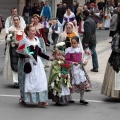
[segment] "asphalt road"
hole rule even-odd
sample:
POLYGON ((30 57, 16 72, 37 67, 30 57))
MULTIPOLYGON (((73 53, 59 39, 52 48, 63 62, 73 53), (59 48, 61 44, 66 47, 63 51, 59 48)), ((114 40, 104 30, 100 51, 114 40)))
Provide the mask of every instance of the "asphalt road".
MULTIPOLYGON (((76 103, 62 106, 55 106, 53 102, 49 100, 48 99, 49 106, 46 108, 39 108, 35 105, 29 105, 23 106, 19 105, 19 89, 15 89, 10 81, 4 81, 2 77, 2 74, 4 62, 4 44, 0 44, 0 120, 115 120, 119 120, 120 116, 119 112, 120 110, 120 100, 116 99, 109 98, 104 96, 100 94, 101 84, 102 83, 98 83, 96 84, 92 81, 94 89, 93 91, 85 94, 85 98, 89 101, 89 105, 85 106, 86 105, 80 105, 79 102, 79 94, 73 94, 73 99, 76 101, 74 102, 76 103)), ((98 30, 97 33, 97 41, 99 42, 103 42, 109 38, 109 31, 101 30, 103 31, 98 30)), ((47 77, 49 76, 49 69, 46 69, 47 77)), ((51 49, 48 49, 48 54, 52 53, 51 52, 51 49)))

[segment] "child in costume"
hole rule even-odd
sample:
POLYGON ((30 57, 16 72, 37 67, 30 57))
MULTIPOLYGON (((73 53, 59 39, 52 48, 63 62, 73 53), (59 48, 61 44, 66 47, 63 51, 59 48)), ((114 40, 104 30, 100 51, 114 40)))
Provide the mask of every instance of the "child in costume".
POLYGON ((53 24, 50 29, 51 36, 53 41, 53 45, 56 45, 60 32, 60 27, 58 25, 58 21, 57 20, 53 20, 53 24))
POLYGON ((83 60, 83 57, 84 53, 82 47, 80 47, 79 41, 79 37, 75 36, 71 39, 71 47, 68 47, 65 52, 65 59, 66 63, 68 63, 72 65, 71 74, 72 83, 71 81, 72 86, 71 93, 76 92, 80 93, 80 103, 84 104, 88 104, 88 102, 87 101, 83 99, 84 95, 84 91, 92 89, 91 88, 91 84, 89 80, 89 78, 87 74, 84 69, 83 65, 87 64, 87 60, 83 60))
POLYGON ((48 86, 49 84, 49 99, 52 99, 53 102, 56 102, 56 104, 67 103, 69 100, 70 102, 70 90, 69 88, 71 87, 70 82, 69 69, 67 73, 63 73, 66 71, 63 72, 62 70, 62 66, 64 63, 63 57, 63 53, 59 50, 55 50, 53 53, 54 59, 52 63, 50 72, 49 81, 48 86))
POLYGON ((111 16, 109 11, 108 10, 106 15, 105 13, 105 19, 104 26, 106 30, 109 30, 110 26, 110 22, 111 16))

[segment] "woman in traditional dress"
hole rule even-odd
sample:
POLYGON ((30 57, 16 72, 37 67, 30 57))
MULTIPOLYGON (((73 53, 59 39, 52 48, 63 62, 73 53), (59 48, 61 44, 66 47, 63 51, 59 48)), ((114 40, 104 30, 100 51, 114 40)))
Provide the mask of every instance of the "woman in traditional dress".
POLYGON ((108 61, 105 74, 104 77, 104 79, 102 87, 101 94, 105 95, 109 97, 118 98, 120 98, 120 6, 119 9, 117 21, 117 28, 115 36, 112 38, 114 39, 113 42, 117 40, 117 44, 113 44, 113 46, 112 47, 116 49, 116 51, 112 49, 112 52, 108 61))
POLYGON ((18 87, 18 67, 17 69, 18 65, 18 53, 17 55, 16 50, 17 48, 19 43, 17 39, 16 41, 18 35, 16 34, 19 32, 21 32, 22 33, 20 39, 19 39, 20 41, 23 37, 23 35, 24 27, 23 29, 20 25, 20 20, 19 16, 13 16, 14 25, 10 27, 9 28, 9 34, 10 32, 12 36, 13 34, 13 37, 9 39, 13 39, 12 40, 8 42, 9 41, 5 41, 7 42, 7 46, 5 58, 4 68, 3 72, 3 76, 5 80, 12 80, 14 84, 14 87, 18 87))
MULTIPOLYGON (((44 26, 40 23, 40 16, 36 14, 33 15, 34 19, 34 23, 33 26, 35 27, 36 31, 36 35, 39 39, 40 43, 40 46, 42 50, 42 52, 46 54, 46 45, 49 46, 49 44, 45 34, 44 26)), ((43 62, 46 67, 48 64, 46 60, 42 59, 43 62)))
POLYGON ((46 101, 48 98, 47 80, 43 64, 40 57, 45 58, 43 59, 49 60, 49 57, 43 53, 40 47, 40 43, 38 37, 35 37, 35 27, 30 25, 26 27, 25 32, 27 36, 20 42, 19 47, 23 45, 27 46, 25 47, 30 47, 31 51, 34 53, 33 56, 36 61, 36 63, 35 65, 31 58, 26 58, 26 56, 20 55, 20 57, 18 65, 19 70, 18 73, 18 77, 20 89, 20 97, 21 95, 20 102, 21 104, 30 103, 34 103, 39 105, 37 106, 46 106, 49 104, 46 101), (25 67, 24 66, 28 64, 30 65, 25 67))
POLYGON ((75 15, 70 9, 69 7, 66 11, 66 13, 64 15, 63 19, 63 23, 62 23, 64 27, 65 23, 72 22, 74 25, 77 31, 78 27, 77 29, 77 23, 75 15))
POLYGON ((72 22, 70 22, 66 24, 65 27, 64 32, 60 34, 59 38, 58 39, 58 43, 61 42, 65 42, 66 44, 66 48, 71 47, 71 43, 70 42, 71 38, 75 36, 79 36, 78 33, 75 28, 72 22))

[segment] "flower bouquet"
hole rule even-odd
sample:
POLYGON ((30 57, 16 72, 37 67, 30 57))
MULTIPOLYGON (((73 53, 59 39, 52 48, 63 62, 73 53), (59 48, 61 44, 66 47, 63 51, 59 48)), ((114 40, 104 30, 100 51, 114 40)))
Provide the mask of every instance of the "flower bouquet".
POLYGON ((10 32, 7 37, 6 42, 8 43, 13 42, 17 42, 17 40, 15 38, 15 33, 14 32, 10 32))
POLYGON ((64 64, 61 64, 61 74, 66 75, 64 74, 68 74, 71 68, 72 67, 68 64, 66 63, 62 63, 64 64))
POLYGON ((56 48, 58 48, 58 49, 63 51, 64 53, 65 49, 65 42, 61 42, 57 44, 56 43, 56 48))
POLYGON ((28 46, 27 48, 25 44, 24 44, 20 46, 19 46, 17 50, 15 51, 18 53, 24 55, 32 60, 33 63, 36 64, 36 61, 33 56, 34 52, 30 52, 30 48, 28 46))

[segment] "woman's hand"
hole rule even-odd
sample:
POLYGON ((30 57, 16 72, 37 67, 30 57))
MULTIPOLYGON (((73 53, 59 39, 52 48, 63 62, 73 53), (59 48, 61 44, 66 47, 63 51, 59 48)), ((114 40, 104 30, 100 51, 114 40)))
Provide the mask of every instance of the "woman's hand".
POLYGON ((13 42, 14 45, 19 45, 19 42, 13 42))

